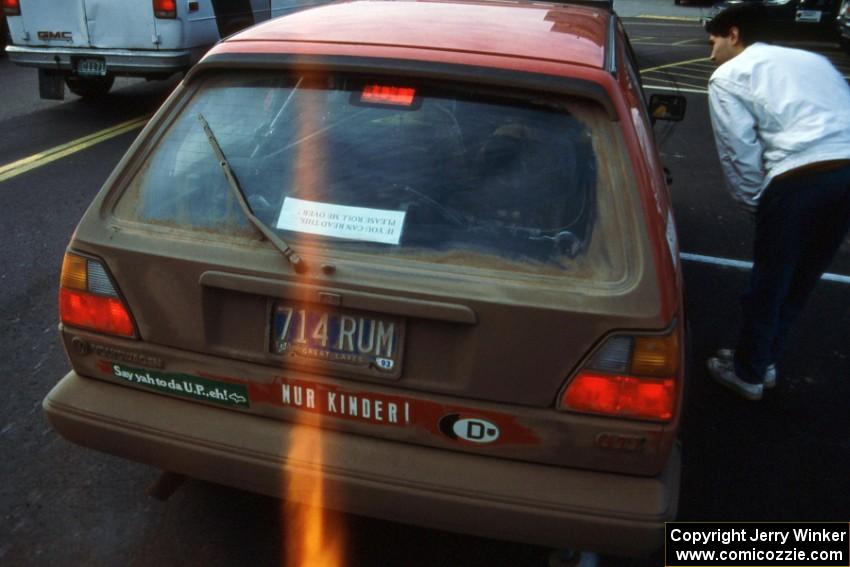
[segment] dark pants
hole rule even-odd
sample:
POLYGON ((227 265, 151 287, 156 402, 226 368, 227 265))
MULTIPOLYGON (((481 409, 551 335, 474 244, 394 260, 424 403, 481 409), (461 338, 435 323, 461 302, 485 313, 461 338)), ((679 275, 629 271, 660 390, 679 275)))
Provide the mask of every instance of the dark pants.
POLYGON ((754 264, 748 289, 743 297, 743 325, 735 355, 735 373, 745 381, 760 383, 767 366, 778 361, 782 354, 791 328, 816 284, 835 256, 850 228, 850 165, 832 171, 799 173, 772 182, 762 195, 756 213, 756 229, 754 247, 754 264))

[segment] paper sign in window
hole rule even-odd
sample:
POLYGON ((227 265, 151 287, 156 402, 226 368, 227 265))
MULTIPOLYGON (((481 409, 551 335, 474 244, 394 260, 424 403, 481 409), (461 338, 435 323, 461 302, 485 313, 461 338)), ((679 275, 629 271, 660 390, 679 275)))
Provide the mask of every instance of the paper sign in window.
POLYGON ((346 206, 310 201, 288 197, 284 201, 276 226, 279 229, 323 236, 389 244, 399 244, 405 218, 406 212, 346 206))

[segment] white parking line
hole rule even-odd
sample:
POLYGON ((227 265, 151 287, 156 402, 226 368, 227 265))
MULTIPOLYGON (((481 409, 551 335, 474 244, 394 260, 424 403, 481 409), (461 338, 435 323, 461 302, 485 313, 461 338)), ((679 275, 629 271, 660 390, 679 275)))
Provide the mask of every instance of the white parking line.
POLYGON ((709 57, 700 57, 702 58, 693 59, 665 64, 645 69, 640 70, 641 74, 643 74, 651 72, 678 66, 682 66, 695 63, 701 63, 710 61, 709 57))
POLYGON ((708 41, 703 38, 692 38, 675 42, 671 45, 676 46, 703 46, 708 45, 708 41))
POLYGON ((656 19, 651 17, 629 16, 623 16, 622 19, 628 28, 630 25, 634 26, 649 27, 676 27, 681 28, 685 22, 679 21, 666 21, 663 19, 656 19))
POLYGON ((693 68, 693 67, 705 70, 709 70, 712 72, 718 68, 718 64, 710 61, 698 62, 693 62, 682 66, 684 67, 693 68))
POLYGON ((652 46, 664 47, 693 48, 695 45, 687 44, 683 44, 679 45, 662 42, 657 42, 649 40, 631 40, 631 45, 652 46))
MULTIPOLYGON (((652 72, 663 77, 673 77, 673 79, 662 79, 671 82, 677 82, 679 78, 686 81, 693 79, 705 81, 707 82, 711 74, 703 71, 702 74, 694 74, 686 72, 682 70, 678 70, 674 73, 667 71, 654 71, 652 72)), ((700 70, 695 70, 694 73, 701 72, 700 70)))
POLYGON ((708 90, 694 88, 676 87, 656 85, 650 85, 646 84, 642 86, 646 90, 654 90, 676 92, 685 92, 699 94, 708 94, 708 90))
POLYGON ((675 22, 699 23, 700 19, 699 17, 682 16, 674 16, 654 15, 643 14, 634 16, 635 19, 648 20, 657 20, 675 22))
MULTIPOLYGON (((745 270, 752 270, 753 262, 707 256, 682 252, 680 256, 682 260, 734 268, 745 270)), ((825 273, 821 279, 839 283, 850 284, 850 276, 829 273, 825 273)))

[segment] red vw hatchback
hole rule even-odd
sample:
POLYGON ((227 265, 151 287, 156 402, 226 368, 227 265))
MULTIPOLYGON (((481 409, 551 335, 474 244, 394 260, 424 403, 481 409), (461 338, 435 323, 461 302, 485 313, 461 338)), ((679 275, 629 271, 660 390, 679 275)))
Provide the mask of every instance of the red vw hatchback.
MULTIPOLYGON (((609 9, 565 4, 449 1, 352 1, 320 7, 260 25, 220 43, 191 72, 143 131, 93 202, 69 244, 61 276, 61 333, 72 369, 45 398, 45 412, 58 432, 76 443, 182 474, 299 501, 304 495, 286 490, 294 478, 321 479, 326 507, 397 521, 552 546, 637 555, 660 546, 663 523, 675 515, 680 471, 677 437, 684 385, 684 318, 677 244, 669 195, 630 47, 619 20, 609 9), (308 450, 293 451, 305 430, 315 442, 308 450)), ((655 117, 676 118, 681 100, 672 97, 653 106, 655 117)))

